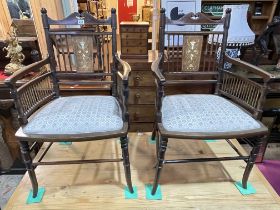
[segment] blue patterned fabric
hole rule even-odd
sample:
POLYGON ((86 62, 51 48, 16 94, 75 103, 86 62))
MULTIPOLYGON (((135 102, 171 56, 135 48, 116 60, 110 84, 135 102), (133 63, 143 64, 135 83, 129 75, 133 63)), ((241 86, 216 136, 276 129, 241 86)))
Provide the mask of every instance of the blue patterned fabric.
POLYGON ((48 104, 39 111, 33 115, 28 124, 23 128, 23 132, 26 134, 78 134, 85 133, 102 132, 119 130, 123 128, 122 112, 116 99, 111 96, 75 96, 71 97, 63 97, 56 99, 48 104))
POLYGON ((186 132, 218 132, 241 131, 256 129, 262 127, 259 123, 248 114, 238 107, 229 101, 220 96, 203 94, 186 94, 184 95, 176 95, 168 96, 164 97, 162 104, 162 123, 164 128, 169 131, 186 132))

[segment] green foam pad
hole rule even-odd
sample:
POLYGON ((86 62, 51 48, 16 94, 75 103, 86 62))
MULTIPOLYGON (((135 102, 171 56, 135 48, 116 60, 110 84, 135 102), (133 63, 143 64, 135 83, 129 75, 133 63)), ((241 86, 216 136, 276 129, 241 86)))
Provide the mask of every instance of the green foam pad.
POLYGON ((45 188, 43 187, 39 187, 38 189, 38 193, 36 197, 34 199, 33 196, 33 190, 30 190, 29 193, 26 203, 29 204, 35 203, 39 203, 41 202, 45 192, 45 188))
POLYGON ((204 140, 204 141, 209 143, 212 142, 216 142, 218 140, 204 140))
POLYGON ((236 182, 234 183, 235 185, 242 195, 256 194, 254 193, 256 193, 256 189, 253 187, 251 183, 247 182, 247 189, 245 189, 242 187, 242 183, 240 182, 236 182))
POLYGON ((59 142, 60 145, 72 145, 72 142, 68 142, 64 141, 66 142, 59 142))
POLYGON ((146 184, 145 187, 146 195, 146 199, 149 200, 162 200, 162 194, 160 185, 158 185, 156 193, 153 195, 151 194, 153 186, 150 184, 146 184))
POLYGON ((156 139, 152 139, 152 137, 149 137, 148 141, 150 145, 151 144, 156 144, 156 139))
POLYGON ((125 199, 137 199, 138 197, 138 191, 136 186, 133 186, 133 191, 135 192, 132 193, 130 192, 127 186, 126 186, 124 190, 125 192, 125 199))

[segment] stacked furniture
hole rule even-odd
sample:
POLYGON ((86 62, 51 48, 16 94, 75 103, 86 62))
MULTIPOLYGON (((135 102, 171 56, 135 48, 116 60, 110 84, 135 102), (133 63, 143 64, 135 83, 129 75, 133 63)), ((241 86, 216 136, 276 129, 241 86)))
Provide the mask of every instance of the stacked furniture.
POLYGON ((121 22, 120 25, 121 48, 121 58, 148 58, 148 39, 149 23, 147 22, 121 22))
POLYGON ((154 77, 151 70, 151 65, 154 57, 152 51, 149 51, 149 59, 125 59, 130 64, 131 68, 131 76, 129 82, 130 94, 129 92, 128 108, 130 115, 130 123, 131 121, 130 131, 137 131, 141 132, 146 131, 152 131, 153 124, 155 115, 155 89, 154 77))

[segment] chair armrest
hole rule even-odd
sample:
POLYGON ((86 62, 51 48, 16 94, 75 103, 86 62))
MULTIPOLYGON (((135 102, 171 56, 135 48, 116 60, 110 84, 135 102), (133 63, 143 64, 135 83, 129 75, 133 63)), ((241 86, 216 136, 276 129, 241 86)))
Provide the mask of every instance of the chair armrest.
POLYGON ((5 84, 10 87, 11 96, 14 100, 15 105, 18 112, 18 116, 20 124, 25 124, 29 121, 27 119, 40 107, 42 106, 52 99, 56 94, 53 88, 52 77, 52 73, 47 71, 40 75, 37 75, 21 86, 19 88, 16 84, 17 81, 21 79, 29 73, 40 68, 49 63, 49 57, 38 62, 34 63, 19 70, 5 80, 5 84))
POLYGON ((245 75, 241 75, 232 71, 228 70, 222 70, 222 74, 221 83, 218 90, 219 94, 223 95, 229 98, 233 101, 249 111, 255 118, 259 119, 262 113, 262 109, 265 101, 268 87, 268 82, 275 77, 274 76, 265 71, 260 68, 238 59, 231 58, 226 55, 225 57, 225 61, 229 62, 241 69, 254 74, 258 76, 264 80, 260 83, 255 81, 245 75))
POLYGON ((151 68, 152 71, 156 77, 160 82, 165 82, 166 80, 161 71, 159 67, 161 60, 162 58, 163 60, 163 55, 164 54, 160 53, 157 59, 152 63, 151 68))
POLYGON ((9 77, 5 79, 5 84, 9 85, 9 86, 16 83, 19 79, 21 79, 29 73, 33 71, 37 70, 50 62, 49 57, 46 58, 42 60, 31 64, 22 68, 14 73, 9 77))
POLYGON ((118 71, 118 75, 123 79, 121 80, 128 80, 129 75, 131 71, 131 68, 129 64, 123 60, 119 58, 118 54, 116 52, 114 55, 115 58, 118 62, 119 63, 122 65, 123 69, 123 74, 118 71))
POLYGON ((128 81, 131 70, 131 69, 130 65, 126 62, 119 58, 118 53, 114 54, 114 58, 122 65, 123 69, 123 75, 119 70, 117 73, 119 77, 118 76, 117 80, 118 82, 115 84, 120 84, 122 85, 117 85, 116 89, 117 93, 117 97, 120 103, 122 109, 123 115, 123 119, 126 123, 127 122, 129 121, 128 104, 129 89, 128 85, 128 81), (118 81, 119 80, 120 78, 120 81, 118 81))
POLYGON ((260 68, 249 63, 236 58, 232 58, 227 55, 225 55, 225 61, 229 62, 242 68, 249 72, 253 73, 263 78, 265 82, 267 82, 276 77, 273 76, 273 75, 267 72, 260 68))

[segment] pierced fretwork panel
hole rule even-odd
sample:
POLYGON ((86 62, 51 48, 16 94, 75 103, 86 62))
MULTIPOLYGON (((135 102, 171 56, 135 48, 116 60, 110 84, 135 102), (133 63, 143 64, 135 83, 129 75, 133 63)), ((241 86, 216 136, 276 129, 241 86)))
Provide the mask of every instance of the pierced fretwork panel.
POLYGON ((258 104, 260 99, 261 101, 262 86, 256 83, 249 80, 250 79, 245 79, 235 74, 230 72, 224 71, 223 76, 221 89, 221 93, 228 97, 235 99, 237 99, 243 104, 249 105, 251 109, 252 108, 257 108, 258 104))
POLYGON ((23 86, 18 89, 19 99, 22 105, 23 110, 22 110, 24 115, 28 117, 36 108, 38 106, 47 100, 51 100, 49 99, 54 96, 53 85, 51 77, 51 73, 48 72, 40 76, 23 86))
MULTIPOLYGON (((209 34, 197 33, 187 34, 189 33, 166 32, 167 40, 167 46, 165 46, 165 61, 167 61, 165 72, 216 72, 218 63, 217 55, 218 55, 221 47, 221 43, 215 42, 214 37, 209 34)), ((218 36, 222 36, 222 34, 216 34, 215 37, 218 36)))
POLYGON ((57 71, 76 72, 90 72, 109 73, 109 67, 112 58, 111 35, 110 33, 100 34, 96 34, 87 32, 86 34, 70 34, 69 36, 69 32, 64 34, 60 33, 51 35, 54 46, 54 50, 56 58, 57 67, 57 71))

